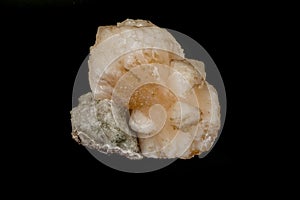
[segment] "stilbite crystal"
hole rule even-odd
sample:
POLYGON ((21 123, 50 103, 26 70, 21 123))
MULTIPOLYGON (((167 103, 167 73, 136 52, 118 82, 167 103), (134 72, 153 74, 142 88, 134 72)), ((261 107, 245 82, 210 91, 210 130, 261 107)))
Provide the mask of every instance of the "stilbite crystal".
POLYGON ((89 60, 89 81, 92 92, 80 97, 78 106, 71 111, 72 119, 73 138, 82 145, 90 147, 106 153, 116 152, 126 156, 131 159, 139 159, 143 157, 162 158, 177 158, 187 159, 209 150, 217 137, 220 126, 220 107, 217 92, 214 87, 207 82, 204 63, 200 61, 185 58, 182 47, 166 29, 160 28, 148 21, 128 19, 116 26, 109 26, 99 27, 95 44, 91 49, 89 60))

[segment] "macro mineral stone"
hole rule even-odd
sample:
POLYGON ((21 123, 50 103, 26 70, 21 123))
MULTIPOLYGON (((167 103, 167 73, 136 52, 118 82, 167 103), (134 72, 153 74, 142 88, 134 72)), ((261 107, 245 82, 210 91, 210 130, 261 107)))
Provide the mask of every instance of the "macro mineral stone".
POLYGON ((71 111, 72 133, 74 139, 82 145, 93 148, 105 153, 118 153, 132 159, 139 159, 143 157, 160 158, 178 158, 187 159, 210 150, 217 137, 220 126, 220 106, 216 89, 206 81, 205 65, 203 62, 186 58, 180 45, 166 29, 160 28, 148 21, 128 19, 116 26, 102 26, 98 28, 95 44, 90 48, 89 65, 89 82, 92 92, 80 97, 78 106, 71 111))

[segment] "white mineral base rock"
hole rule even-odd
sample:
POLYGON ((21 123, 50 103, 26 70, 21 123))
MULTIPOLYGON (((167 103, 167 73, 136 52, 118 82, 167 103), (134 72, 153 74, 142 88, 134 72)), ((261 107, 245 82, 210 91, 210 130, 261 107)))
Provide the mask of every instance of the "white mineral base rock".
MULTIPOLYGON (((127 133, 121 129, 129 130, 129 129, 122 127, 118 124, 113 116, 112 111, 112 101, 107 99, 99 101, 94 100, 92 93, 88 93, 79 97, 79 105, 71 110, 71 114, 72 130, 72 135, 75 140, 79 143, 90 148, 98 150, 105 153, 113 153, 115 152, 125 156, 131 159, 141 159, 142 157, 139 150, 137 140, 133 131, 127 133)), ((123 119, 125 126, 127 119, 123 117, 123 119)))
POLYGON ((128 19, 114 26, 103 26, 98 28, 95 44, 90 48, 89 67, 89 81, 92 92, 80 97, 78 106, 71 111, 72 118, 73 138, 83 145, 107 153, 115 152, 132 159, 139 159, 143 157, 160 158, 178 158, 187 159, 210 150, 217 137, 220 126, 220 107, 217 92, 214 87, 207 82, 204 63, 200 61, 185 58, 182 47, 167 30, 160 28, 148 21, 128 19))

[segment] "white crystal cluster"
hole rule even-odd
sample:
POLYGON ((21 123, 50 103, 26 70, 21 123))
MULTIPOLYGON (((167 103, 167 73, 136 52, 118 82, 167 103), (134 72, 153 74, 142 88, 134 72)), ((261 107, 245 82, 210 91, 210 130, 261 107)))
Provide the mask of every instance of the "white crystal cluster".
POLYGON ((89 81, 92 92, 84 95, 79 99, 79 105, 71 110, 72 132, 73 138, 83 145, 107 153, 115 152, 133 159, 139 159, 143 157, 162 158, 179 158, 186 159, 210 150, 218 134, 220 127, 220 108, 217 92, 214 87, 207 82, 204 63, 200 61, 185 58, 183 51, 180 45, 166 29, 160 28, 148 21, 128 19, 116 26, 102 26, 98 28, 95 45, 91 47, 89 61, 89 81))

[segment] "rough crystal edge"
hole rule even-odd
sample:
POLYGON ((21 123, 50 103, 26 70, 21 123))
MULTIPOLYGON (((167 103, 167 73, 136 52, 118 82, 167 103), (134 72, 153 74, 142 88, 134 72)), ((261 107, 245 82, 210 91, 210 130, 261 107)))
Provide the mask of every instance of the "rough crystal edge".
POLYGON ((114 147, 110 145, 106 144, 102 145, 98 144, 86 134, 83 132, 75 130, 73 130, 71 134, 72 134, 72 137, 77 143, 82 145, 91 149, 94 149, 98 151, 103 153, 108 154, 116 153, 122 156, 124 156, 130 159, 135 160, 139 160, 143 158, 144 157, 140 154, 135 152, 129 151, 124 150, 119 147, 114 147), (85 136, 85 137, 89 139, 89 141, 85 144, 82 143, 80 138, 79 135, 81 134, 85 136))

